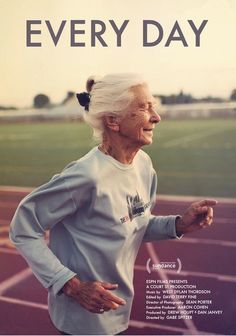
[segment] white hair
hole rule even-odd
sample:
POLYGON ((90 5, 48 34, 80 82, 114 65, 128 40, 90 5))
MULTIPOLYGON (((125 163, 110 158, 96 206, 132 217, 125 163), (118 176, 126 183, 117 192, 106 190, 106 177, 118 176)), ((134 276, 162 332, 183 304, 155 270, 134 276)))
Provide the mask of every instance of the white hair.
POLYGON ((146 85, 145 81, 141 76, 137 74, 128 73, 126 74, 110 74, 100 78, 94 76, 90 76, 87 81, 86 86, 87 91, 90 95, 89 111, 85 112, 84 116, 84 120, 92 127, 93 131, 94 138, 101 140, 104 132, 104 127, 103 116, 121 116, 130 103, 134 97, 132 90, 129 90, 133 87, 140 85, 146 85))

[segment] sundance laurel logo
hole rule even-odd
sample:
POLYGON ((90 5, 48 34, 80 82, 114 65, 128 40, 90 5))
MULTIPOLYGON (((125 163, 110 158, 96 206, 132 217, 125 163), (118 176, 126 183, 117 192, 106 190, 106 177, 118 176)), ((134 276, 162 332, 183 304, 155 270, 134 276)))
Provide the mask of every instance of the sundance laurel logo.
POLYGON ((147 259, 146 268, 149 274, 151 274, 152 271, 161 270, 176 270, 177 273, 180 273, 182 268, 182 264, 180 259, 178 258, 177 257, 177 261, 167 261, 161 262, 157 264, 153 263, 152 262, 151 258, 147 259))

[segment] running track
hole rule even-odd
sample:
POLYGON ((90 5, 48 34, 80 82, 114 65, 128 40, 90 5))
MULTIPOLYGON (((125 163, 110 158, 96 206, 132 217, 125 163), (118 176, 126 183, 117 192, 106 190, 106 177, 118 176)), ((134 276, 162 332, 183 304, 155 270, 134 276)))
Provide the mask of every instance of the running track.
MULTIPOLYGON (((215 210, 214 226, 187 236, 181 239, 154 243, 143 244, 137 259, 135 269, 135 298, 131 317, 130 326, 126 334, 146 335, 151 334, 160 335, 219 334, 223 335, 236 334, 236 224, 235 220, 236 210, 236 200, 220 200, 215 210), (209 309, 216 310, 223 310, 222 314, 217 316, 195 315, 192 320, 166 320, 162 321, 145 319, 145 283, 147 279, 165 280, 170 279, 187 279, 190 284, 196 284, 199 289, 210 289, 212 302, 209 309), (155 264, 167 261, 175 262, 179 258, 183 268, 178 274, 176 270, 152 270, 149 275, 146 266, 148 260, 155 264)), ((50 335, 58 333, 51 323, 47 311, 47 294, 35 278, 25 262, 8 240, 9 223, 19 202, 30 190, 26 188, 0 187, 0 334, 15 335, 29 334, 33 335, 46 334, 50 335)), ((161 215, 181 213, 194 199, 185 197, 159 196, 155 212, 161 215)))

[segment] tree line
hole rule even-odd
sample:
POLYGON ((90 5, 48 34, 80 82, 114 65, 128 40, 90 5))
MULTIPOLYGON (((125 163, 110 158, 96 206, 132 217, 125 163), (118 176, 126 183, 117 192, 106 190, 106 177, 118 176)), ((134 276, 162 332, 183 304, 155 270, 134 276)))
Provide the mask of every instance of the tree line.
MULTIPOLYGON (((160 99, 162 104, 187 104, 201 102, 224 102, 229 100, 232 101, 236 101, 236 89, 233 89, 229 97, 229 99, 225 99, 218 97, 211 96, 207 96, 202 98, 196 98, 190 94, 184 93, 182 89, 178 94, 165 95, 155 94, 153 95, 160 99)), ((33 102, 32 107, 37 109, 44 108, 50 108, 59 105, 63 105, 67 103, 71 99, 76 95, 73 91, 68 91, 66 96, 61 103, 57 104, 53 104, 50 99, 48 95, 42 93, 38 94, 33 98, 33 102)), ((0 106, 0 110, 15 110, 18 108, 14 106, 0 106)))

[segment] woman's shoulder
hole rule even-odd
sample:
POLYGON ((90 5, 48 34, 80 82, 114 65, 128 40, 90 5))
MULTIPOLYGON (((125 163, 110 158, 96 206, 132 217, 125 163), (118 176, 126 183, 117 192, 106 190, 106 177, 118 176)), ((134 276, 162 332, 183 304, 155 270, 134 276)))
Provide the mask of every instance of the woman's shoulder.
POLYGON ((64 178, 68 179, 70 177, 78 178, 79 177, 88 177, 86 178, 91 179, 96 175, 96 171, 99 167, 98 162, 98 158, 96 154, 97 149, 96 147, 92 149, 86 154, 77 160, 71 162, 62 170, 61 174, 64 178))
POLYGON ((152 161, 149 155, 143 150, 139 150, 137 158, 139 162, 145 164, 143 165, 148 165, 152 167, 152 161))

